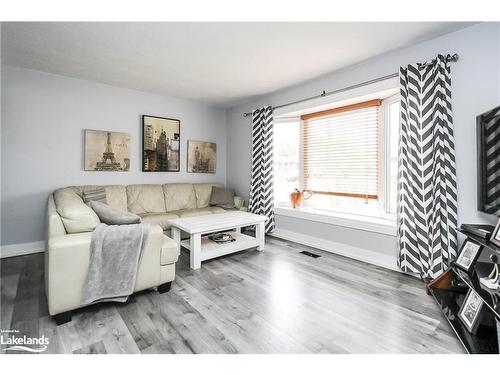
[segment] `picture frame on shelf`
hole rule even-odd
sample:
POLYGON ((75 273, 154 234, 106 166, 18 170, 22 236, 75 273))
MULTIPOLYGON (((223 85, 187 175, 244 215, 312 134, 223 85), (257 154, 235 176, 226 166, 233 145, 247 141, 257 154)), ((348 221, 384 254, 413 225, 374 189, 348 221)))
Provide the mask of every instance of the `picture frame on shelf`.
POLYGON ((469 239, 466 239, 463 244, 456 259, 455 264, 457 266, 463 270, 468 272, 472 267, 479 255, 483 246, 469 239))
POLYGON ((500 218, 499 216, 498 221, 493 232, 492 233, 489 241, 494 244, 500 247, 500 218))
POLYGON ((147 115, 142 115, 142 172, 180 172, 180 120, 176 119, 147 115))
POLYGON ((472 289, 470 289, 459 311, 459 318, 466 327, 470 333, 475 334, 480 324, 481 319, 481 314, 484 302, 480 296, 472 289))

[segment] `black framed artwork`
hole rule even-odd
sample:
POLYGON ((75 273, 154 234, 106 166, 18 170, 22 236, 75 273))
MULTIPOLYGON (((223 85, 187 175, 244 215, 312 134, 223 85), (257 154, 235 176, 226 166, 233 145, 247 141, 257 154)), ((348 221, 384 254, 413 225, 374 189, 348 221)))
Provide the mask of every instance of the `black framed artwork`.
POLYGON ((455 263, 458 267, 466 271, 469 271, 479 255, 482 248, 481 245, 468 239, 463 243, 463 244, 460 250, 455 263))
POLYGON ((460 319, 464 324, 470 333, 475 334, 478 328, 481 321, 481 315, 483 304, 484 303, 481 297, 472 289, 470 289, 461 307, 458 315, 460 319))
POLYGON ((142 145, 142 172, 180 172, 180 120, 147 115, 142 115, 142 130, 143 134, 142 145))

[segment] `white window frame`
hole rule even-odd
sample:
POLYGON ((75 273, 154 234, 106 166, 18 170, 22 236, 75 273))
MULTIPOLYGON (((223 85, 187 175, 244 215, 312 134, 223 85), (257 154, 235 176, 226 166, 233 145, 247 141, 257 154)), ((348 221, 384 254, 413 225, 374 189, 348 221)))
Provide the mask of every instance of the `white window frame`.
POLYGON ((383 99, 379 113, 380 118, 379 137, 379 156, 380 154, 379 163, 379 182, 380 190, 379 205, 378 209, 379 213, 379 217, 389 220, 396 220, 396 215, 390 213, 390 207, 389 196, 390 192, 389 188, 390 184, 390 157, 389 159, 390 146, 389 115, 389 109, 390 105, 400 101, 400 93, 387 98, 383 99))
MULTIPOLYGON (((294 117, 285 117, 277 118, 273 119, 273 126, 276 124, 284 124, 290 122, 299 122, 299 137, 302 138, 302 123, 299 115, 294 117)), ((299 138, 299 189, 302 189, 302 185, 301 180, 303 171, 302 164, 302 143, 299 138)), ((274 193, 274 200, 275 206, 280 207, 284 207, 282 202, 277 201, 277 197, 274 193)), ((273 193, 277 192, 276 191, 275 179, 273 175, 273 193)), ((273 172, 274 174, 274 167, 273 172)))
MULTIPOLYGON (((390 161, 389 157, 390 139, 390 134, 388 125, 389 115, 389 106, 394 103, 400 101, 400 95, 399 93, 383 99, 379 112, 379 181, 379 195, 377 212, 377 216, 371 216, 360 214, 347 214, 343 212, 332 210, 328 211, 311 208, 303 208, 299 210, 295 210, 289 206, 284 206, 280 204, 276 206, 276 214, 286 216, 343 226, 394 236, 396 235, 396 223, 397 215, 389 212, 390 208, 389 195, 390 161)), ((299 121, 300 125, 299 160, 299 188, 303 190, 303 176, 304 166, 303 161, 304 157, 303 152, 303 121, 298 117, 277 118, 275 121, 281 123, 291 121, 299 121)))

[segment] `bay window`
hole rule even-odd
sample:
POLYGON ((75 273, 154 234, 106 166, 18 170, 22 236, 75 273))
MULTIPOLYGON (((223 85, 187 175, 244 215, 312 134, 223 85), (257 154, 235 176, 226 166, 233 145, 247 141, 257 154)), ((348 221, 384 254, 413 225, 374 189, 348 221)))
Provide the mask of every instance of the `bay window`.
POLYGON ((399 120, 399 95, 382 98, 361 101, 320 111, 305 113, 299 116, 276 118, 274 127, 275 189, 276 206, 290 206, 289 195, 295 188, 311 192, 312 196, 304 202, 303 208, 320 212, 337 212, 390 219, 395 219, 397 201, 397 156, 399 120))

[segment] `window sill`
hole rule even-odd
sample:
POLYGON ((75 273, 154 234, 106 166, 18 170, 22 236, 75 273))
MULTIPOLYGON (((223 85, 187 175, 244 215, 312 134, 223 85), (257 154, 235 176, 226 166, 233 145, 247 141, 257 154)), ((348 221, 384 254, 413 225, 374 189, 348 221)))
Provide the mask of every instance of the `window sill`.
POLYGON ((392 236, 396 236, 396 221, 380 218, 334 212, 328 212, 316 210, 309 208, 302 208, 294 209, 290 207, 282 206, 275 206, 275 214, 285 216, 323 223, 336 225, 351 228, 383 234, 392 236))

